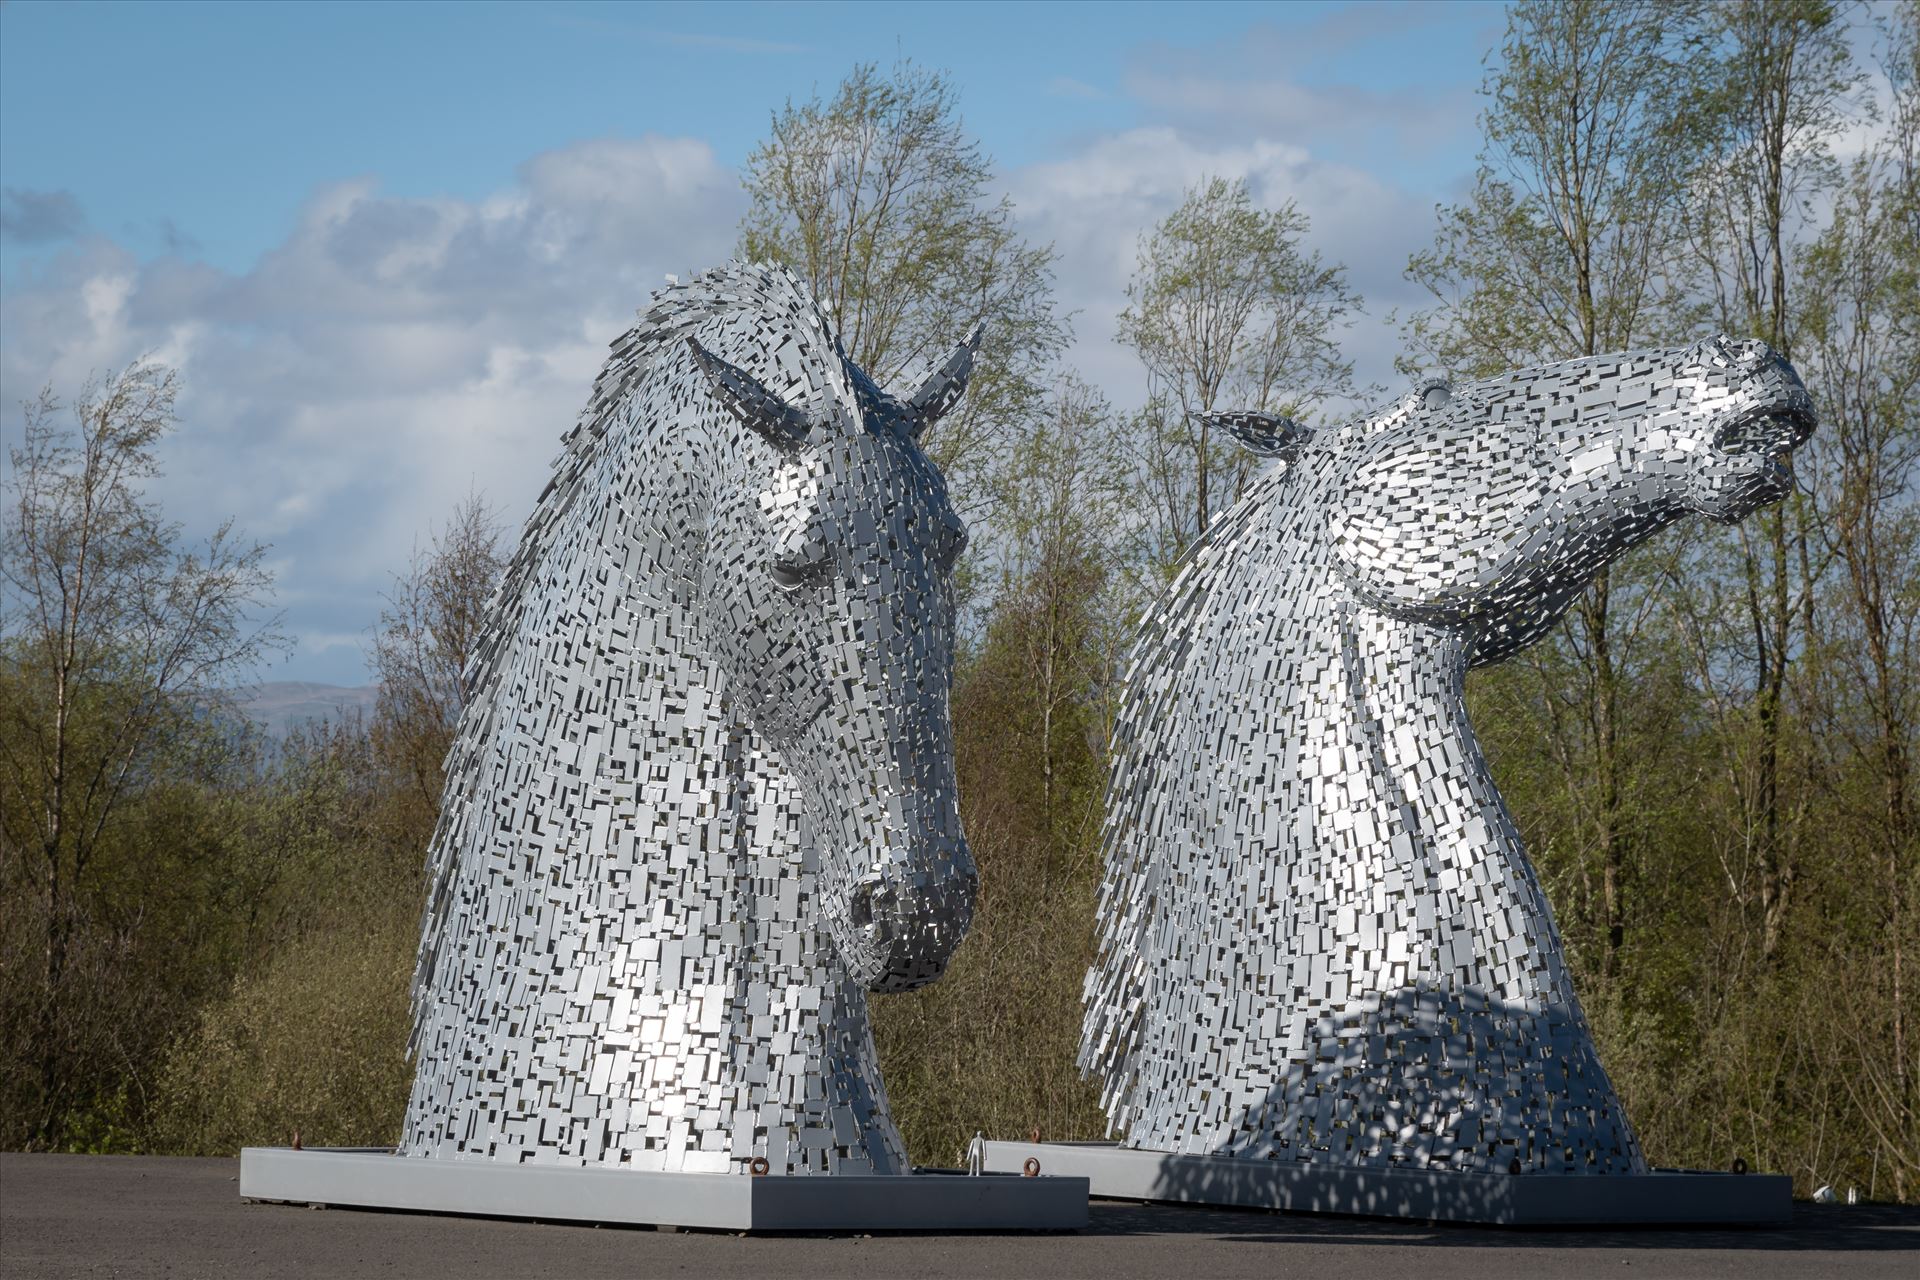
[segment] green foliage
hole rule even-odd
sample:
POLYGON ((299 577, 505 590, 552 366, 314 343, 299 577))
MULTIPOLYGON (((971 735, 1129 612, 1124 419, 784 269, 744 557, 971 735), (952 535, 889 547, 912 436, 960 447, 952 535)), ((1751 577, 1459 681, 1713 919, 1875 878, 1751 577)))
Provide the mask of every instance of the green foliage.
POLYGON ((1274 211, 1257 208, 1245 181, 1212 177, 1188 190, 1181 205, 1142 239, 1116 338, 1136 352, 1149 375, 1149 397, 1135 424, 1152 564, 1164 575, 1215 516, 1235 500, 1257 461, 1204 416, 1218 408, 1303 416, 1333 397, 1353 396, 1352 363, 1343 358, 1337 340, 1363 301, 1347 287, 1344 266, 1328 263, 1305 245, 1309 219, 1290 201, 1274 211))
POLYGON ((188 548, 141 486, 158 472, 156 445, 173 426, 177 379, 164 367, 140 362, 82 390, 67 424, 50 387, 27 405, 22 442, 9 451, 5 541, 0 543, 0 890, 8 905, 0 947, 0 1141, 35 1149, 104 1141, 124 1131, 167 1017, 192 1003, 226 956, 208 922, 221 920, 236 857, 223 800, 247 765, 248 745, 221 730, 213 713, 221 681, 244 673, 277 638, 253 619, 270 588, 261 546, 241 544, 224 525, 200 549, 188 548), (167 972, 175 956, 189 962, 178 976, 167 972))
POLYGON ((1044 398, 1047 369, 1068 340, 1066 323, 1055 313, 1051 293, 1053 249, 1028 244, 1018 235, 1010 199, 992 196, 993 166, 961 124, 958 90, 946 76, 903 61, 886 74, 870 63, 856 66, 828 100, 789 101, 772 119, 769 135, 747 159, 745 181, 752 203, 740 230, 743 257, 789 266, 833 312, 849 355, 879 383, 902 390, 947 354, 975 322, 985 326, 981 358, 965 400, 929 432, 928 449, 948 472, 963 512, 985 497, 976 482, 1044 398))
MULTIPOLYGON (((1884 35, 1891 111, 1880 141, 1844 166, 1830 152, 1861 71, 1827 4, 1688 5, 1535 0, 1515 6, 1488 76, 1482 173, 1408 271, 1435 299, 1409 329, 1424 358, 1464 373, 1690 336, 1712 323, 1790 343, 1823 418, 1791 504, 1731 529, 1676 529, 1613 569, 1549 641, 1469 680, 1473 719, 1555 909, 1603 1056, 1656 1164, 1723 1168, 1732 1158, 1891 1199, 1920 1196, 1920 912, 1920 507, 1920 350, 1920 8, 1892 10, 1884 35)), ((981 317, 990 327, 980 380, 938 447, 984 527, 964 568, 979 617, 958 664, 953 704, 962 813, 983 880, 973 931, 941 983, 871 1003, 891 1100, 915 1161, 950 1166, 973 1133, 1093 1139, 1105 1120, 1074 1064, 1095 907, 1110 712, 1134 618, 1174 556, 1232 496, 1244 462, 1175 413, 1213 407, 1300 413, 1349 388, 1337 333, 1357 304, 1293 207, 1259 209, 1243 185, 1209 179, 1146 238, 1121 330, 1155 379, 1154 403, 1121 414, 1053 365, 1065 335, 1047 289, 1052 251, 1023 243, 943 75, 858 67, 830 98, 785 107, 750 163, 745 252, 790 264, 839 310, 853 355, 883 379, 907 376, 981 317)), ((406 987, 464 640, 500 566, 487 509, 470 501, 396 585, 373 649, 383 690, 375 722, 309 730, 273 752, 211 711, 206 695, 262 581, 245 547, 184 560, 159 514, 122 488, 109 503, 124 590, 82 600, 83 640, 68 657, 21 604, 58 599, 75 470, 42 406, 38 488, 14 483, 15 508, 48 518, 10 527, 0 683, 0 1144, 221 1153, 247 1142, 378 1143, 393 1139, 408 1087, 406 987), (156 666, 166 592, 173 581, 224 591, 221 625, 201 636, 205 667, 156 666), (70 760, 127 765, 109 807, 72 792, 48 809, 54 724, 70 760)), ((151 371, 84 402, 116 424, 127 477, 170 416, 170 380, 151 371)))
POLYGON ((408 987, 418 935, 418 913, 407 904, 362 923, 310 930, 268 955, 260 969, 239 978, 230 991, 209 1002, 160 1066, 152 1140, 161 1149, 184 1154, 228 1155, 243 1145, 286 1144, 297 1133, 305 1144, 342 1146, 392 1145, 397 1140, 412 1069, 405 1052, 409 1024, 408 987))
POLYGON ((164 1151, 219 1155, 250 1142, 285 1142, 294 1131, 316 1145, 380 1145, 395 1142, 412 1070, 405 1054, 409 1025, 409 981, 418 940, 425 848, 438 809, 440 770, 457 714, 457 653, 500 573, 495 522, 485 504, 470 498, 395 586, 373 652, 383 680, 374 724, 315 725, 290 736, 270 769, 249 788, 245 820, 257 861, 245 905, 244 960, 230 969, 231 979, 171 1041, 159 1065, 148 1140, 164 1151))

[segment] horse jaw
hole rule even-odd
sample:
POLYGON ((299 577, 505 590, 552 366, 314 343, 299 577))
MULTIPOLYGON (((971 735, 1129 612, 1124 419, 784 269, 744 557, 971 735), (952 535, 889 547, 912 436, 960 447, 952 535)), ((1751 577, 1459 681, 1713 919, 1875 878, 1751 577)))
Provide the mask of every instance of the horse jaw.
POLYGON ((851 980, 873 992, 912 991, 940 977, 970 925, 979 881, 954 800, 950 730, 943 697, 939 707, 914 708, 922 727, 899 743, 859 732, 868 726, 826 715, 815 718, 786 757, 801 790, 810 840, 820 862, 820 917, 851 980))

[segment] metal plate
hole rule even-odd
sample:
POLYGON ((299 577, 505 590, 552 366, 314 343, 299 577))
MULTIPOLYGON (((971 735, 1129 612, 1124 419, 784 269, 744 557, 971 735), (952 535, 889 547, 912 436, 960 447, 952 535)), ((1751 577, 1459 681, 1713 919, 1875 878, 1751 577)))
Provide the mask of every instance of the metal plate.
POLYGON ((737 1174, 679 1173, 455 1159, 411 1158, 380 1150, 275 1148, 245 1148, 241 1154, 240 1194, 249 1199, 559 1221, 662 1225, 741 1231, 949 1230, 1072 1231, 1087 1225, 1088 1181, 1083 1177, 962 1176, 938 1174, 751 1177, 737 1174))
POLYGON ((996 1142, 987 1143, 987 1169, 996 1172, 1018 1170, 1029 1157, 1038 1159, 1046 1175, 1086 1178, 1095 1197, 1514 1226, 1611 1225, 1773 1225, 1787 1223, 1792 1213, 1791 1179, 1785 1176, 1660 1170, 1642 1174, 1483 1174, 1420 1169, 1384 1170, 1140 1151, 1107 1144, 996 1142))

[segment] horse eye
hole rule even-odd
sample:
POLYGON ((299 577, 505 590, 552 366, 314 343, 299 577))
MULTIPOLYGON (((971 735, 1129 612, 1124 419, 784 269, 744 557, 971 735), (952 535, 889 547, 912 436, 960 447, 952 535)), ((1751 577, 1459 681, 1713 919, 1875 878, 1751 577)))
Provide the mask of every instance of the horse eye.
POLYGON ((943 572, 951 571, 969 543, 969 534, 965 525, 956 517, 950 517, 942 526, 940 539, 935 552, 936 563, 943 572))
POLYGON ((828 562, 824 558, 816 560, 773 560, 769 566, 769 575, 777 585, 786 590, 796 590, 818 582, 824 577, 828 562))

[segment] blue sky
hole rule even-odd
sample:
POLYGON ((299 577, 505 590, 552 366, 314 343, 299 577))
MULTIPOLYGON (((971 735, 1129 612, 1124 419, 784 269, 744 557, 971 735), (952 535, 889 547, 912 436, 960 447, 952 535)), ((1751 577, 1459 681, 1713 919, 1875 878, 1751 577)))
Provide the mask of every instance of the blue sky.
MULTIPOLYGON (((389 195, 482 197, 510 179, 521 159, 579 138, 663 133, 704 138, 723 165, 738 166, 765 132, 770 112, 787 99, 831 90, 852 63, 906 57, 948 70, 965 89, 965 118, 1002 166, 1012 169, 1067 152, 1079 141, 1157 118, 1149 77, 1192 73, 1218 58, 1230 76, 1266 62, 1274 75, 1308 90, 1460 100, 1477 84, 1481 57, 1501 26, 1498 6, 1475 4, 771 4, 697 5, 51 4, 13 2, 0 13, 0 148, 10 184, 73 192, 92 225, 146 254, 185 244, 210 264, 237 271, 274 245, 317 183, 374 174, 389 195)), ((1375 121, 1316 140, 1330 160, 1399 152, 1409 181, 1444 184, 1459 168, 1458 146, 1395 146, 1426 134, 1419 121, 1375 121)))
POLYGON ((907 59, 948 72, 1029 238, 1059 247, 1058 296, 1076 315, 1072 364, 1124 406, 1138 399, 1140 374, 1110 339, 1137 238, 1203 174, 1244 176, 1264 203, 1296 199, 1313 220, 1312 244, 1347 265, 1369 313, 1348 344, 1365 377, 1389 381, 1398 339, 1385 314, 1419 302, 1399 276, 1409 251, 1430 239, 1434 204, 1461 191, 1473 172, 1481 63, 1504 23, 1491 4, 1088 5, 58 5, 11 0, 0 9, 0 377, 4 438, 18 440, 18 403, 50 380, 62 392, 145 351, 180 366, 186 390, 157 496, 196 533, 227 513, 272 548, 294 653, 265 678, 364 682, 361 646, 389 577, 460 495, 480 488, 518 525, 610 339, 665 273, 725 259, 744 205, 737 171, 782 102, 832 88, 855 61, 907 59))

